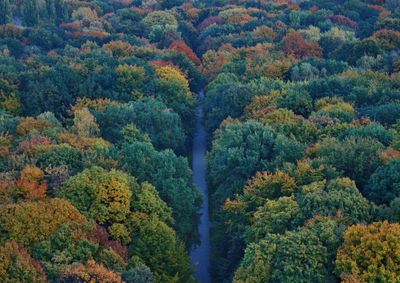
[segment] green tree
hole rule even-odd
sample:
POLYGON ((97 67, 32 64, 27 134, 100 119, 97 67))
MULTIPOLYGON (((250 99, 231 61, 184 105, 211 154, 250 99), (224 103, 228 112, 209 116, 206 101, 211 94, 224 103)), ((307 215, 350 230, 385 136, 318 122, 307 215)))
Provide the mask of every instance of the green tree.
POLYGON ((284 95, 278 97, 277 102, 278 107, 286 108, 293 111, 295 114, 300 115, 306 117, 310 114, 313 109, 313 102, 311 97, 309 93, 305 90, 301 88, 290 88, 282 94, 284 95))
POLYGON ((71 174, 75 174, 81 170, 83 165, 82 160, 82 156, 81 152, 77 149, 66 144, 60 144, 52 147, 38 156, 37 161, 38 166, 44 169, 50 166, 59 166, 66 165, 71 173, 71 174))
POLYGON ((136 141, 141 142, 146 142, 151 143, 151 140, 148 134, 143 133, 137 128, 135 124, 131 123, 129 124, 128 124, 121 129, 121 134, 123 137, 123 142, 126 143, 132 143, 136 141))
POLYGON ((247 183, 243 190, 243 194, 238 197, 245 202, 248 211, 253 212, 259 207, 264 205, 267 200, 275 200, 281 197, 286 196, 292 196, 297 190, 297 185, 295 179, 287 174, 279 170, 273 173, 265 172, 257 172, 247 183))
POLYGON ((334 271, 335 267, 335 263, 336 255, 338 249, 343 242, 343 235, 345 231, 350 223, 350 221, 341 215, 335 216, 321 216, 317 215, 312 218, 305 223, 304 227, 314 233, 319 239, 323 245, 327 250, 327 261, 328 277, 331 279, 325 282, 338 282, 334 271))
POLYGON ((39 263, 34 259, 31 256, 25 248, 14 241, 8 241, 4 243, 4 245, 0 246, 0 280, 3 282, 38 282, 42 283, 47 282, 46 276, 43 269, 39 263))
MULTIPOLYGON (((146 98, 145 99, 136 101, 127 106, 108 105, 107 108, 101 111, 94 111, 95 118, 99 124, 102 136, 106 139, 114 143, 121 143, 127 138, 126 142, 131 142, 127 136, 133 134, 135 130, 126 128, 122 133, 123 127, 133 123, 143 134, 147 134, 157 149, 172 149, 178 152, 185 152, 184 146, 186 139, 186 135, 183 129, 183 125, 182 120, 177 113, 174 112, 158 99, 146 98), (132 133, 128 134, 129 130, 132 133)), ((147 138, 143 137, 137 141, 145 141, 147 138)))
POLYGON ((136 99, 142 97, 142 88, 144 84, 146 77, 145 71, 143 67, 135 66, 136 65, 131 66, 124 64, 125 65, 120 65, 116 68, 117 78, 117 89, 122 95, 127 97, 131 99, 136 99))
POLYGON ((144 266, 135 267, 130 269, 122 274, 122 278, 125 282, 130 283, 140 283, 144 282, 149 283, 155 283, 156 279, 154 275, 151 271, 150 268, 144 265, 144 266))
POLYGON ((155 84, 157 96, 169 107, 179 114, 181 118, 185 123, 187 130, 189 130, 193 124, 194 111, 196 99, 190 91, 188 79, 185 76, 178 68, 170 66, 162 66, 160 67, 156 67, 156 77, 155 84))
POLYGON ((2 0, 0 3, 0 24, 7 24, 11 22, 12 20, 12 11, 11 6, 9 0, 2 0))
POLYGON ((268 234, 264 239, 257 243, 250 244, 245 253, 242 263, 235 273, 233 282, 237 283, 242 282, 323 282, 327 282, 327 251, 315 234, 306 229, 301 229, 296 231, 290 232, 280 235, 268 234))
POLYGON ((370 178, 367 186, 365 192, 368 198, 372 201, 378 204, 389 204, 391 201, 400 196, 400 160, 393 160, 388 164, 380 167, 372 174, 370 178))
POLYGON ((158 43, 160 48, 165 48, 169 46, 172 42, 180 39, 180 35, 178 32, 178 22, 173 13, 165 11, 160 10, 149 13, 142 21, 144 24, 146 32, 151 42, 158 43))
POLYGON ((139 186, 134 179, 127 174, 116 170, 107 171, 102 168, 94 166, 85 170, 69 179, 60 191, 59 196, 70 200, 73 205, 79 209, 81 213, 101 224, 121 222, 125 221, 130 209, 132 193, 139 186))
POLYGON ((148 214, 146 215, 155 216, 162 221, 168 224, 173 224, 172 212, 171 208, 159 197, 159 194, 154 186, 147 182, 143 182, 137 189, 133 191, 131 206, 132 210, 142 212, 148 214))
POLYGON ((252 222, 246 236, 247 242, 258 242, 271 233, 276 234, 282 234, 286 231, 294 228, 299 225, 302 218, 302 213, 297 203, 293 197, 282 197, 276 200, 268 200, 263 206, 258 208, 256 212, 254 213, 252 222))
POLYGON ((192 269, 189 263, 189 257, 184 247, 184 244, 177 237, 172 229, 158 219, 153 217, 149 218, 139 214, 134 215, 132 220, 133 224, 133 241, 130 247, 131 254, 140 257, 144 261, 146 265, 150 267, 159 282, 180 282, 184 283, 193 281, 192 274, 192 269))
POLYGON ((368 181, 369 177, 382 163, 379 156, 380 151, 382 151, 384 147, 381 143, 374 139, 368 138, 350 138, 340 142, 334 139, 326 139, 319 143, 316 149, 316 155, 321 158, 327 165, 331 165, 346 176, 357 182, 356 183, 362 192, 368 181))
POLYGON ((71 264, 78 262, 86 262, 91 259, 93 259, 98 249, 98 245, 93 243, 82 237, 76 237, 77 233, 72 229, 66 225, 61 225, 54 235, 43 241, 33 244, 31 248, 30 248, 32 256, 36 259, 40 261, 49 279, 53 280, 57 280, 61 269, 71 264))
POLYGON ((172 209, 173 217, 175 221, 174 227, 180 237, 189 246, 196 242, 198 237, 197 226, 199 219, 198 211, 201 201, 201 196, 198 190, 191 184, 191 172, 186 158, 176 156, 171 150, 156 151, 152 145, 148 143, 135 142, 131 144, 124 144, 121 151, 121 161, 120 159, 121 168, 138 178, 138 182, 149 182, 156 187, 160 196, 172 209))
POLYGON ((223 120, 228 117, 237 118, 243 114, 245 106, 250 103, 251 100, 254 95, 250 87, 239 82, 233 82, 229 81, 228 78, 220 77, 216 79, 218 83, 217 86, 215 81, 211 88, 208 92, 204 104, 206 115, 206 125, 209 131, 212 132, 218 128, 223 120), (228 80, 228 83, 224 81, 228 80))
POLYGON ((39 4, 37 0, 25 0, 27 1, 23 1, 22 8, 22 14, 24 22, 27 26, 34 26, 38 24, 39 23, 40 15, 40 9, 39 4))
POLYGON ((340 212, 354 222, 361 222, 370 220, 371 216, 372 208, 367 199, 364 198, 358 190, 354 182, 347 178, 340 178, 325 182, 327 181, 316 182, 303 186, 297 198, 298 204, 302 212, 307 219, 315 215, 335 215, 340 212))
POLYGON ((213 195, 211 199, 214 208, 219 206, 229 197, 233 197, 234 193, 240 192, 248 179, 257 172, 267 167, 273 158, 273 148, 276 136, 274 132, 271 128, 253 120, 242 123, 231 123, 222 128, 213 144, 213 147, 207 157, 208 179, 211 191, 213 195))

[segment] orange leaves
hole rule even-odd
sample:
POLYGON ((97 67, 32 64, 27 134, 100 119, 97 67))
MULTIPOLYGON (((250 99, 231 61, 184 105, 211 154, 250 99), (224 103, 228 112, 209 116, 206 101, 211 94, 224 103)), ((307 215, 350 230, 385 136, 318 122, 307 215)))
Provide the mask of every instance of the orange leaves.
POLYGON ((59 137, 61 141, 61 142, 66 143, 82 151, 85 151, 91 149, 105 149, 109 147, 110 143, 107 141, 101 138, 93 137, 86 137, 72 134, 62 133, 59 137))
POLYGON ((360 225, 351 226, 346 231, 344 235, 344 243, 338 251, 336 262, 337 270, 341 278, 345 282, 398 282, 400 279, 400 224, 390 224, 386 221, 384 222, 376 222, 368 226, 360 225), (352 280, 357 279, 357 281, 352 280))
POLYGON ((223 51, 218 51, 208 50, 203 56, 203 71, 205 74, 209 79, 210 80, 214 79, 217 75, 222 69, 225 64, 229 63, 229 52, 223 51))
POLYGON ((268 114, 271 113, 276 110, 276 98, 282 95, 280 91, 271 91, 269 95, 257 96, 253 98, 251 103, 246 106, 245 111, 246 117, 254 119, 260 119, 264 117, 268 114))
POLYGON ((257 172, 253 178, 249 180, 247 185, 244 189, 244 193, 243 197, 247 202, 252 204, 256 207, 263 205, 266 199, 276 199, 282 196, 289 196, 294 193, 297 187, 296 183, 294 178, 283 172, 278 170, 274 173, 264 172, 257 172))
POLYGON ((59 27, 62 28, 66 29, 75 30, 75 31, 80 29, 81 27, 79 23, 79 22, 66 23, 64 22, 62 23, 61 23, 59 27))
POLYGON ((108 105, 127 105, 107 98, 89 99, 91 98, 83 97, 85 98, 78 98, 76 104, 72 107, 72 111, 74 111, 78 109, 81 109, 86 107, 90 109, 93 109, 101 111, 106 109, 108 105))
POLYGON ((27 245, 45 240, 56 232, 59 227, 65 224, 70 226, 77 225, 83 225, 87 224, 86 218, 74 207, 66 200, 55 198, 33 202, 5 205, 0 208, 0 221, 2 224, 2 230, 5 233, 0 235, 0 241, 5 239, 3 237, 15 239, 18 242, 27 245))
POLYGON ((16 114, 20 114, 22 110, 22 105, 19 97, 14 93, 12 93, 8 95, 4 95, 0 89, 0 106, 4 108, 7 112, 15 115, 16 114))
POLYGON ((391 50, 398 48, 400 45, 400 32, 398 31, 383 29, 385 30, 380 30, 376 32, 372 35, 372 38, 379 43, 382 47, 386 49, 391 50))
POLYGON ((62 272, 61 282, 91 282, 114 283, 122 283, 121 275, 108 269, 101 264, 97 264, 94 260, 89 260, 85 266, 81 263, 76 264, 70 267, 64 268, 62 272))
POLYGON ((32 166, 27 166, 21 171, 21 175, 20 179, 16 181, 16 185, 20 191, 24 193, 24 197, 28 200, 34 200, 43 199, 46 197, 47 187, 47 183, 43 180, 44 176, 44 172, 40 169, 36 167, 32 166))
POLYGON ((128 252, 127 248, 120 243, 120 242, 112 240, 109 239, 109 235, 106 229, 101 226, 97 224, 96 224, 94 229, 90 232, 88 236, 89 236, 90 240, 102 246, 107 248, 111 248, 111 249, 125 260, 128 260, 128 252))
POLYGON ((112 41, 102 46, 107 50, 109 50, 112 54, 114 56, 118 58, 122 58, 124 57, 131 56, 133 53, 134 52, 133 47, 130 43, 123 41, 117 40, 119 41, 112 41))
POLYGON ((246 206, 246 203, 241 200, 240 198, 236 198, 232 200, 229 197, 225 202, 223 206, 223 210, 226 212, 237 213, 239 213, 245 210, 246 206))
POLYGON ((25 135, 35 130, 39 132, 40 132, 47 128, 51 128, 53 126, 47 121, 33 118, 33 117, 22 118, 17 128, 17 133, 20 135, 25 135))
POLYGON ((247 14, 234 14, 236 15, 232 15, 228 18, 228 22, 234 24, 238 24, 243 25, 254 19, 255 18, 247 14))
POLYGON ((359 28, 358 27, 357 23, 353 21, 347 17, 342 15, 333 15, 335 16, 331 16, 330 19, 331 21, 339 25, 343 25, 351 28, 355 30, 359 28))
POLYGON ((92 30, 88 31, 72 32, 67 33, 68 36, 73 39, 77 39, 83 37, 94 37, 101 38, 105 37, 109 35, 109 33, 104 31, 99 31, 92 30))
POLYGON ((182 41, 177 41, 172 43, 170 47, 172 49, 187 56, 194 64, 198 65, 202 64, 200 60, 190 47, 183 41, 181 40, 182 41))
POLYGON ((325 177, 324 172, 327 169, 322 165, 311 164, 313 162, 309 159, 304 159, 306 160, 301 160, 297 162, 295 169, 289 174, 295 178, 296 182, 299 186, 309 184, 315 182, 324 180, 325 177))
POLYGON ((272 174, 268 172, 258 172, 248 184, 245 189, 245 191, 249 191, 256 190, 259 188, 267 188, 271 190, 271 192, 275 193, 279 191, 284 195, 289 195, 294 191, 296 187, 296 183, 294 179, 285 173, 281 171, 277 171, 272 174))
POLYGON ((25 153, 29 156, 35 156, 47 150, 51 147, 53 143, 52 142, 47 136, 38 135, 36 136, 30 137, 21 142, 19 146, 18 151, 25 153))
POLYGON ((272 39, 276 37, 276 33, 273 30, 273 29, 267 26, 263 25, 258 27, 254 30, 254 35, 259 38, 272 38, 272 39))
POLYGON ((30 181, 23 179, 21 179, 16 182, 16 186, 20 188, 24 193, 27 200, 35 200, 42 199, 46 197, 47 188, 47 184, 44 182, 45 183, 41 183, 34 181, 30 181))
POLYGON ((0 37, 5 38, 7 37, 20 38, 23 36, 23 30, 22 28, 12 24, 7 24, 3 25, 0 25, 0 37))
POLYGON ((198 30, 202 31, 203 30, 207 28, 209 26, 213 24, 221 24, 225 21, 224 20, 221 16, 209 16, 209 17, 203 20, 198 26, 198 30))
POLYGON ((318 58, 322 57, 322 48, 318 44, 305 41, 301 34, 298 32, 290 32, 285 38, 283 42, 283 50, 286 55, 295 57, 297 59, 304 59, 313 56, 318 58))
POLYGON ((308 10, 312 13, 314 13, 318 11, 318 7, 315 5, 313 6, 308 10))
POLYGON ((389 147, 384 150, 385 151, 380 152, 380 158, 384 164, 388 164, 391 160, 396 160, 400 159, 400 150, 397 150, 391 147, 389 147))

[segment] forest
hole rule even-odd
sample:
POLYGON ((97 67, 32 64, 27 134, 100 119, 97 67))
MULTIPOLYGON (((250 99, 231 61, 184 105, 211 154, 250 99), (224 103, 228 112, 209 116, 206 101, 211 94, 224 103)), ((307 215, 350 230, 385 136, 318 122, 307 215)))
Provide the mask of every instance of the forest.
POLYGON ((209 202, 210 242, 209 272, 213 283, 277 283, 340 282, 347 283, 400 282, 400 0, 5 0, 0 0, 0 282, 210 283, 199 280, 189 252, 202 245, 199 229, 201 210, 206 197, 209 202), (204 195, 192 181, 193 139, 196 135, 196 106, 204 112, 203 123, 207 134, 205 164, 208 195, 204 195), (204 101, 199 95, 204 90, 204 101))

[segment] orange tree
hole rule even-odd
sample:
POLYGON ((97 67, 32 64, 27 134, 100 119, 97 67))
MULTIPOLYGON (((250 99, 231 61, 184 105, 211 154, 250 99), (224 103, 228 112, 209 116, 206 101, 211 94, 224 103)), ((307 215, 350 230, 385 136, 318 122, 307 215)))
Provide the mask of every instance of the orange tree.
POLYGON ((338 251, 336 262, 336 269, 341 278, 345 282, 400 282, 400 224, 390 224, 386 221, 382 222, 377 222, 367 226, 361 225, 350 226, 344 234, 344 242, 338 251))
POLYGON ((0 208, 0 221, 2 228, 2 232, 0 235, 0 242, 8 239, 12 239, 20 243, 27 245, 44 240, 54 234, 61 225, 65 224, 71 226, 83 224, 83 225, 87 224, 86 218, 74 207, 67 200, 57 199, 50 199, 48 200, 16 204, 6 205, 0 208))

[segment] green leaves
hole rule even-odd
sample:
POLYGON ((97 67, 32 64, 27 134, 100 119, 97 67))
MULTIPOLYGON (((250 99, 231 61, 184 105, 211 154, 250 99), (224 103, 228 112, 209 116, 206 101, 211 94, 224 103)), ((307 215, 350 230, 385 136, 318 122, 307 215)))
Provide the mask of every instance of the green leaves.
POLYGON ((71 201, 83 214, 101 224, 109 223, 120 222, 125 220, 130 210, 132 192, 139 186, 134 179, 128 175, 122 172, 114 170, 109 172, 99 167, 92 167, 69 179, 59 193, 59 196, 63 197, 71 201))
POLYGON ((370 220, 371 216, 372 208, 367 199, 364 198, 358 190, 354 182, 347 178, 339 178, 328 182, 324 181, 320 182, 315 182, 302 187, 297 198, 299 206, 307 219, 315 215, 334 215, 338 213, 341 213, 353 222, 361 222, 370 220))
POLYGON ((365 192, 368 198, 372 201, 378 204, 389 204, 393 200, 398 197, 400 197, 400 160, 393 160, 388 164, 380 167, 372 174, 370 178, 367 186, 365 192))
POLYGON ((246 249, 244 258, 241 265, 235 274, 234 282, 318 282, 326 282, 327 278, 326 266, 327 262, 327 251, 315 234, 305 228, 300 230, 279 235, 269 234, 262 240, 256 244, 252 244, 246 249))
MULTIPOLYGON (((172 214, 175 221, 174 226, 178 234, 185 242, 189 246, 197 241, 197 232, 198 210, 201 198, 199 191, 191 183, 191 171, 188 164, 187 159, 177 156, 170 150, 160 151, 156 151, 152 145, 148 143, 135 142, 131 144, 124 144, 121 151, 121 158, 120 165, 122 169, 137 177, 139 182, 149 182, 155 186, 160 196, 172 209, 172 214)), ((142 187, 144 195, 134 200, 146 212, 150 207, 155 208, 155 214, 159 214, 163 211, 167 212, 163 219, 169 218, 167 211, 162 203, 157 201, 144 204, 143 200, 147 198, 154 198, 150 195, 152 190, 143 185, 142 187)))
POLYGON ((164 223, 155 218, 145 218, 138 214, 133 216, 132 220, 133 224, 133 241, 130 247, 131 254, 141 257, 155 274, 158 282, 192 282, 193 280, 191 276, 192 271, 189 262, 188 254, 185 250, 184 245, 175 235, 174 231, 164 223))

